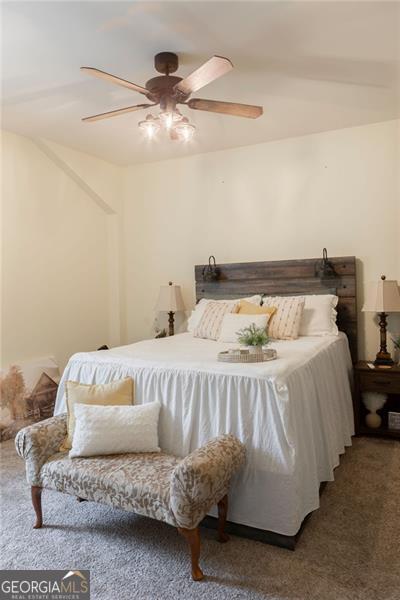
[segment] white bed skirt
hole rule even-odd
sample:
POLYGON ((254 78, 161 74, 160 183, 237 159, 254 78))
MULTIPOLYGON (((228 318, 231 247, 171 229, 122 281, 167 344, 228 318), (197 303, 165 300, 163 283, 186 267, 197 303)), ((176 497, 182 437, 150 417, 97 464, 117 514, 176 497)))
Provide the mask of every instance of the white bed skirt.
POLYGON ((295 341, 273 343, 280 358, 276 361, 251 365, 229 365, 215 361, 217 351, 228 349, 229 345, 194 338, 188 333, 162 340, 151 340, 112 350, 74 355, 68 363, 60 384, 55 413, 65 412, 64 383, 68 379, 87 383, 104 383, 130 375, 135 381, 135 404, 157 400, 162 404, 159 429, 160 445, 164 451, 183 457, 218 434, 232 433, 245 443, 247 448, 247 464, 234 479, 230 493, 229 520, 238 523, 291 536, 296 534, 305 516, 319 507, 319 482, 333 480, 333 472, 353 433, 353 420, 351 390, 351 363, 347 339, 344 335, 322 338, 301 338, 295 341))

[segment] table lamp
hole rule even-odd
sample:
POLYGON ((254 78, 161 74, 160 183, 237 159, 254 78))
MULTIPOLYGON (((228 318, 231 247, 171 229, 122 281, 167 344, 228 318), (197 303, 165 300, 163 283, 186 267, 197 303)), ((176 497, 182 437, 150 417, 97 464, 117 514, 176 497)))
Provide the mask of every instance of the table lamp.
POLYGON ((395 364, 387 350, 387 344, 386 340, 387 332, 387 313, 394 312, 400 312, 400 296, 397 281, 393 280, 387 280, 383 274, 380 281, 376 283, 372 283, 368 286, 365 303, 362 309, 363 312, 375 312, 379 314, 380 337, 380 350, 377 354, 373 365, 380 366, 384 366, 389 367, 395 364))
POLYGON ((158 300, 156 306, 156 310, 159 312, 168 312, 169 334, 170 336, 174 335, 174 313, 178 311, 183 311, 185 309, 180 286, 169 282, 169 284, 160 286, 160 290, 158 300))

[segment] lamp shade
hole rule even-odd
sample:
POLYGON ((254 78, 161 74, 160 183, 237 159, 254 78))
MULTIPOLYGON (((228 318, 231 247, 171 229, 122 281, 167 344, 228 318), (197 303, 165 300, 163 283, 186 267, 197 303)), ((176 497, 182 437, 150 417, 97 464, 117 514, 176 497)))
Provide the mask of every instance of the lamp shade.
POLYGON ((380 282, 374 282, 369 284, 364 305, 361 311, 368 312, 386 313, 395 312, 400 312, 400 295, 397 281, 393 280, 386 280, 385 276, 382 276, 380 282))
POLYGON ((171 282, 167 285, 160 286, 160 290, 158 300, 155 309, 160 312, 175 312, 185 310, 185 308, 183 300, 180 286, 171 282))

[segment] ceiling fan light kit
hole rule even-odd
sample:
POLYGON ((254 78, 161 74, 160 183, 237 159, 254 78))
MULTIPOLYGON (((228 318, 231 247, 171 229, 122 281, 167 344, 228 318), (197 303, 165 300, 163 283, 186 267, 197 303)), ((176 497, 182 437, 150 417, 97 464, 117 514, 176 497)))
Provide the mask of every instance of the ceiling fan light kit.
POLYGON ((178 110, 173 113, 160 113, 159 117, 155 117, 150 114, 147 115, 145 120, 139 121, 138 126, 148 139, 153 139, 161 128, 169 132, 171 139, 176 139, 187 142, 192 138, 195 132, 195 126, 189 122, 187 118, 182 116, 178 110))
POLYGON ((160 111, 159 116, 147 115, 145 119, 137 124, 149 139, 153 139, 161 128, 169 133, 170 139, 188 142, 193 136, 196 129, 194 125, 190 123, 188 118, 182 115, 176 106, 181 103, 191 109, 256 119, 263 114, 263 108, 258 106, 193 98, 189 99, 190 95, 233 69, 233 65, 229 59, 218 56, 214 56, 185 78, 170 75, 178 69, 178 56, 170 52, 157 53, 154 59, 155 69, 163 75, 152 78, 146 82, 145 87, 139 85, 92 67, 81 67, 82 71, 90 75, 138 92, 146 96, 150 103, 135 105, 83 118, 83 122, 92 122, 159 105, 160 111))

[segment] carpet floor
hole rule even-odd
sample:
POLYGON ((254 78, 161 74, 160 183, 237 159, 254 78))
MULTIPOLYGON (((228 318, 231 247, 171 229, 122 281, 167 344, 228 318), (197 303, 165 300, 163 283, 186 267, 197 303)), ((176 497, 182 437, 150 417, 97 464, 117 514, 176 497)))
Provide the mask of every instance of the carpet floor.
POLYGON ((34 516, 30 501, 30 490, 25 481, 23 461, 17 457, 12 442, 3 443, 1 455, 1 505, 2 527, 0 567, 4 569, 91 569, 92 600, 229 600, 240 599, 303 600, 400 600, 400 443, 394 440, 358 438, 342 458, 341 465, 335 472, 335 482, 328 484, 321 498, 321 508, 312 515, 294 552, 233 536, 227 545, 216 543, 214 530, 202 529, 202 566, 206 576, 203 582, 195 583, 190 580, 188 554, 185 542, 172 527, 155 521, 88 502, 79 503, 72 497, 49 491, 43 492, 44 529, 32 530, 34 516))

